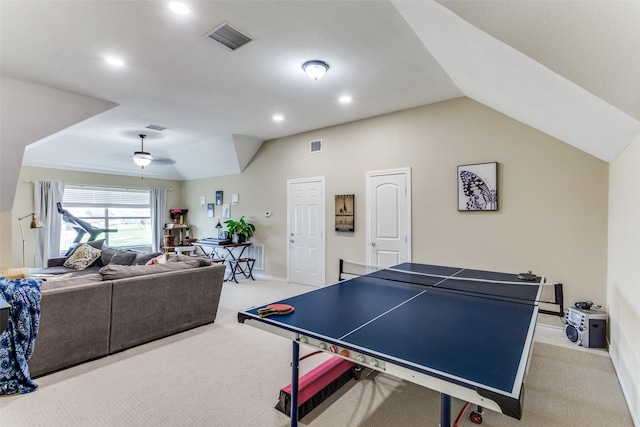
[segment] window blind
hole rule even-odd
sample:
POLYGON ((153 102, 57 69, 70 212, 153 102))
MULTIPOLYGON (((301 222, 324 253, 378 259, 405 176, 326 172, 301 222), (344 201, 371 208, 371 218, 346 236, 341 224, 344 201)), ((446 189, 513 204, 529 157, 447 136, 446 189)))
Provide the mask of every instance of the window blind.
POLYGON ((149 190, 119 189, 99 187, 74 186, 66 185, 63 196, 63 206, 68 207, 88 206, 105 207, 149 208, 150 203, 149 190))

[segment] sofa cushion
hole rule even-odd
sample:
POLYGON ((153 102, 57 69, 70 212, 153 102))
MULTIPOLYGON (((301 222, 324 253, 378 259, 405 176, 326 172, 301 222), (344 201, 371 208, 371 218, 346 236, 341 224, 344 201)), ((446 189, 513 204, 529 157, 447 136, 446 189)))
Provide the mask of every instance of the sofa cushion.
POLYGON ((189 262, 196 263, 200 267, 209 266, 213 263, 211 259, 208 258, 194 257, 189 256, 180 254, 176 254, 169 257, 167 260, 168 263, 179 262, 189 262))
POLYGON ((132 265, 128 266, 112 264, 102 267, 99 271, 102 276, 103 280, 114 280, 132 277, 154 274, 181 270, 199 267, 199 263, 179 262, 175 262, 173 263, 151 265, 132 265))
POLYGON ((83 270, 77 270, 73 268, 68 268, 61 265, 60 266, 43 268, 29 268, 29 272, 28 276, 37 275, 61 275, 65 274, 70 273, 75 277, 88 274, 97 274, 100 267, 94 262, 92 265, 83 270))
POLYGON ((70 288, 75 286, 98 282, 102 280, 102 275, 95 273, 94 274, 82 275, 84 276, 71 277, 58 280, 44 280, 40 287, 41 291, 45 291, 53 289, 70 288))
POLYGON ((83 270, 89 266, 101 256, 101 250, 93 247, 87 244, 82 244, 70 255, 64 263, 63 266, 66 267, 74 268, 78 270, 83 270))

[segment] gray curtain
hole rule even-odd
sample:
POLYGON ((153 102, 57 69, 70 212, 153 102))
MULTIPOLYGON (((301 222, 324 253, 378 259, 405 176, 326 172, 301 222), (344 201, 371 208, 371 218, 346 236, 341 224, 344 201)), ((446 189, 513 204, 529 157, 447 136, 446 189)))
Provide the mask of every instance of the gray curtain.
POLYGON ((47 267, 47 259, 59 256, 62 218, 57 209, 56 202, 62 202, 64 190, 64 183, 60 182, 38 181, 34 185, 34 197, 35 215, 43 224, 45 228, 36 230, 35 245, 35 267, 47 267))
POLYGON ((152 233, 152 251, 157 252, 161 251, 161 249, 163 242, 164 229, 163 228, 165 224, 166 212, 167 189, 163 188, 150 188, 150 202, 152 233))

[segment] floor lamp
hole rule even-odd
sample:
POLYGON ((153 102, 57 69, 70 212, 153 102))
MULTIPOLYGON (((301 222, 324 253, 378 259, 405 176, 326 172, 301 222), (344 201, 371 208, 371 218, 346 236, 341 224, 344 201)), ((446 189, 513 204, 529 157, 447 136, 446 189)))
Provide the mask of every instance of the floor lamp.
POLYGON ((29 216, 33 216, 30 224, 30 228, 33 229, 40 228, 44 228, 44 224, 35 217, 35 213, 31 213, 18 219, 22 238, 22 268, 25 264, 25 243, 26 239, 25 238, 22 224, 22 220, 29 216))

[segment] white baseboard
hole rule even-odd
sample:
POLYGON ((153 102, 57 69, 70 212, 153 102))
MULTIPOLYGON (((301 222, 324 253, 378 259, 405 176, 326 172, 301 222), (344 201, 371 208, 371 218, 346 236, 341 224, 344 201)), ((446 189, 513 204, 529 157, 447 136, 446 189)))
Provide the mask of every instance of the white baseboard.
POLYGON ((610 345, 610 351, 612 364, 614 368, 626 402, 635 427, 640 427, 640 408, 635 408, 633 402, 631 393, 628 386, 625 382, 620 375, 619 365, 617 358, 617 353, 616 348, 610 345))
POLYGON ((256 280, 265 280, 280 281, 287 282, 287 279, 285 278, 272 276, 260 273, 256 273, 254 269, 253 274, 253 275, 256 280))

